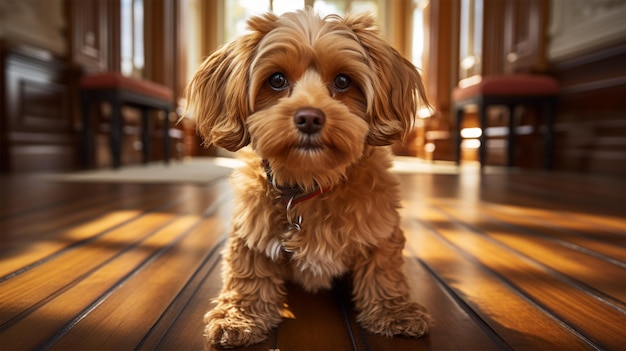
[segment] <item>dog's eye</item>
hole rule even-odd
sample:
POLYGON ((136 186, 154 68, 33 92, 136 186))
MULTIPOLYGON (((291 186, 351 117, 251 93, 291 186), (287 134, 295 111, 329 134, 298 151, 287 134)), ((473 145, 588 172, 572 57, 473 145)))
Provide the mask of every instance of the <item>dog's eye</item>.
POLYGON ((346 91, 350 86, 351 82, 350 78, 346 75, 342 74, 340 74, 335 77, 334 82, 334 87, 337 91, 342 92, 346 91))
POLYGON ((288 87, 288 83, 287 79, 283 73, 275 73, 269 77, 268 82, 268 83, 272 89, 276 91, 281 91, 288 87))

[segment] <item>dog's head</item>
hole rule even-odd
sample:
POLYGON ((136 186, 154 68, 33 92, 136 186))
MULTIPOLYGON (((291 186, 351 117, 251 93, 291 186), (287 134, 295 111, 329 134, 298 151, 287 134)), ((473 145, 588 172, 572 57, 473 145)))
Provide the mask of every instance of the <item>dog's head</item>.
POLYGON ((271 13, 248 20, 249 32, 221 48, 206 59, 195 74, 187 89, 188 108, 196 115, 199 131, 207 145, 215 145, 234 151, 249 144, 262 157, 270 161, 276 182, 283 184, 297 184, 306 188, 316 183, 321 186, 333 185, 342 177, 347 167, 359 159, 367 145, 379 146, 388 145, 406 136, 416 116, 420 99, 426 101, 423 85, 417 70, 381 37, 371 16, 363 14, 345 17, 329 16, 322 18, 310 10, 284 14, 279 17, 271 13))

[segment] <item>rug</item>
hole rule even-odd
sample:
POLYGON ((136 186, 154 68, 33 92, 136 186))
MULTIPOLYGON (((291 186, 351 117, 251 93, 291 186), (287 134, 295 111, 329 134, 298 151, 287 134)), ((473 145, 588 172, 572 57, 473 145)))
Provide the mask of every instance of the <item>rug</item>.
POLYGON ((155 162, 144 165, 132 165, 124 166, 118 169, 103 169, 66 173, 42 174, 41 177, 46 180, 68 182, 102 182, 125 183, 188 183, 205 184, 220 178, 225 178, 231 173, 233 169, 239 166, 240 162, 234 159, 224 158, 198 157, 196 158, 186 158, 181 161, 172 161, 167 165, 160 162, 155 162))
MULTIPOLYGON (((103 169, 65 173, 43 174, 39 176, 46 180, 68 182, 104 182, 127 183, 186 183, 205 184, 220 178, 225 178, 236 168, 240 166, 241 162, 235 159, 226 157, 196 157, 194 158, 186 158, 181 161, 172 161, 168 166, 160 162, 155 162, 144 165, 134 165, 124 166, 116 170, 112 169, 103 169)), ((433 163, 410 157, 395 157, 392 172, 400 174, 459 174, 459 167, 453 163, 441 162, 433 163)))

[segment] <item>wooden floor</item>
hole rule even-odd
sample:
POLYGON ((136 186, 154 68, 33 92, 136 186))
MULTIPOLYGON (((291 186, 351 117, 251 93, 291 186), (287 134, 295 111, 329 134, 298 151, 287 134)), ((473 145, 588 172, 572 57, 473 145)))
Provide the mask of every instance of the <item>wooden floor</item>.
MULTIPOLYGON (((370 335, 357 325, 344 282, 338 282, 333 290, 314 296, 290 285, 288 303, 293 315, 272 332, 267 342, 247 350, 558 350, 626 349, 626 182, 622 179, 608 179, 555 173, 491 171, 481 175, 473 168, 454 174, 401 174, 404 198, 403 225, 407 237, 406 266, 416 299, 428 307, 436 322, 430 335, 421 339, 387 338, 370 335)), ((220 287, 220 249, 224 244, 231 198, 227 182, 223 178, 204 184, 73 183, 45 181, 36 177, 6 177, 2 179, 0 221, 0 350, 202 350, 202 316, 220 287)))

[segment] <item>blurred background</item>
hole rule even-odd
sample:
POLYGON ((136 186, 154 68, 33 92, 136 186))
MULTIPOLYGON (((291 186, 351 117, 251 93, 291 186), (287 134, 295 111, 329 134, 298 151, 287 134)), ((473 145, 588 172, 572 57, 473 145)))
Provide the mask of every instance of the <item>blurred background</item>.
MULTIPOLYGON (((173 90, 172 105, 177 107, 167 118, 169 143, 163 143, 164 118, 156 118, 148 126, 150 161, 162 160, 166 146, 172 158, 221 155, 222 151, 202 148, 193 119, 185 118, 177 124, 185 102, 181 98, 186 85, 201 60, 221 45, 244 31, 247 17, 270 10, 279 13, 309 6, 323 14, 368 11, 375 15, 382 32, 397 49, 421 68, 433 109, 420 111, 420 117, 408 143, 393 146, 397 154, 435 162, 455 160, 455 123, 451 101, 452 91, 463 79, 511 74, 541 74, 555 78, 560 86, 554 130, 554 170, 622 176, 626 174, 626 1, 620 0, 0 0, 0 164, 2 173, 60 172, 81 169, 82 137, 84 128, 81 117, 81 78, 103 72, 117 73, 135 80, 148 81, 173 90)), ((475 112, 469 111, 462 123, 461 162, 476 162, 480 135, 486 135, 486 164, 507 166, 506 151, 508 118, 518 118, 514 167, 538 168, 542 166, 542 133, 546 123, 531 111, 511 116, 495 108, 488 111, 488 128, 480 128, 475 112)), ((143 147, 141 115, 133 106, 122 109, 122 165, 141 164, 143 147)), ((90 168, 107 168, 111 166, 109 143, 111 107, 103 102, 96 110, 95 122, 88 126, 94 137, 90 168)))

